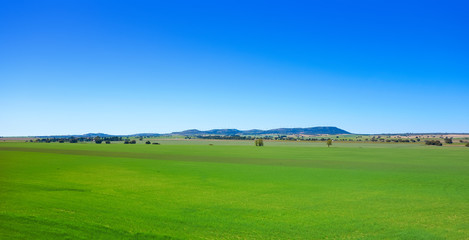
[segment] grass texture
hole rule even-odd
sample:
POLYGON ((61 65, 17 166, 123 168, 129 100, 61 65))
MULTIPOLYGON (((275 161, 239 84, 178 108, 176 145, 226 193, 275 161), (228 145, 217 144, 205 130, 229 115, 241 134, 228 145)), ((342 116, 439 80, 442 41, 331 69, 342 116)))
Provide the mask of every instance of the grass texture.
POLYGON ((311 143, 266 143, 265 147, 256 147, 245 142, 227 141, 167 141, 160 145, 89 144, 29 143, 0 143, 0 239, 469 239, 469 148, 457 147, 437 147, 412 144, 334 144, 329 149, 325 144, 311 143))

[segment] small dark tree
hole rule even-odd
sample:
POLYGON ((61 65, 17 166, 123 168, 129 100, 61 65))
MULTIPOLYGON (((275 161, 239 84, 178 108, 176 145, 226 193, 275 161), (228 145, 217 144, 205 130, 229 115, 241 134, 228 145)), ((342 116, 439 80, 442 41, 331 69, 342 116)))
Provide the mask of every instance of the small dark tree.
POLYGON ((328 147, 330 147, 331 144, 332 146, 332 140, 330 139, 328 139, 327 142, 326 142, 328 147))
POLYGON ((95 140, 96 145, 97 144, 101 144, 102 142, 102 140, 95 140))
POLYGON ((452 138, 449 138, 447 136, 444 140, 446 144, 452 144, 453 143, 452 138))
POLYGON ((464 146, 469 147, 469 143, 468 143, 464 146))
POLYGON ((136 140, 132 140, 131 139, 130 144, 136 144, 136 140))
POLYGON ((128 139, 125 139, 124 144, 129 144, 130 143, 128 139))
POLYGON ((108 144, 112 143, 109 141, 104 142, 107 144, 108 144))
POLYGON ((263 140, 264 139, 255 139, 255 146, 263 146, 264 145, 263 140))
POLYGON ((151 142, 150 141, 146 141, 145 144, 151 144, 151 142))

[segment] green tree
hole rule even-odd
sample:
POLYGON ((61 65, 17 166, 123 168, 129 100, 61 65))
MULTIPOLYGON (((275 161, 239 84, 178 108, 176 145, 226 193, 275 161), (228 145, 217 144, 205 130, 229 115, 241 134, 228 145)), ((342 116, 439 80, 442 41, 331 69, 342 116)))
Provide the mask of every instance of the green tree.
POLYGON ((327 142, 326 142, 328 147, 330 147, 331 144, 332 146, 332 140, 330 139, 328 139, 327 142))

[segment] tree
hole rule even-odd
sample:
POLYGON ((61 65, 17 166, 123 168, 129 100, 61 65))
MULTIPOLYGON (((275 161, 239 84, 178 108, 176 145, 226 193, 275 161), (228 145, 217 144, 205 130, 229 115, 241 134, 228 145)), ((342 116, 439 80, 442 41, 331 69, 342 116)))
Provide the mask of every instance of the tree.
POLYGON ((255 139, 255 146, 263 146, 264 145, 263 140, 264 139, 255 139))
POLYGON ((100 140, 95 140, 96 145, 97 144, 101 144, 102 142, 102 140, 98 139, 100 140))
POLYGON ((469 147, 469 143, 468 143, 464 146, 469 147))
POLYGON ((112 143, 109 141, 104 142, 107 144, 108 144, 112 143))
POLYGON ((132 140, 131 139, 130 144, 136 144, 136 140, 132 140))
POLYGON ((151 144, 151 142, 150 141, 146 141, 145 144, 151 144))
POLYGON ((326 143, 327 143, 327 144, 329 148, 331 144, 332 146, 332 140, 330 139, 328 139, 326 143))
POLYGON ((452 138, 449 138, 447 136, 444 140, 446 144, 452 144, 453 143, 452 138))

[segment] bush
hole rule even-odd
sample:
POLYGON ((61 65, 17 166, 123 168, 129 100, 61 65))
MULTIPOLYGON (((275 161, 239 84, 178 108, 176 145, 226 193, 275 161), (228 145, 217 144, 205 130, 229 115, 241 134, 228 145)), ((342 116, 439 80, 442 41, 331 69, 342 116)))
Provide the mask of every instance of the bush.
POLYGON ((161 145, 159 143, 155 142, 151 144, 155 145, 161 145))
POLYGON ((132 140, 131 139, 130 144, 136 144, 136 140, 132 140))
POLYGON ((109 141, 104 142, 107 144, 108 144, 112 143, 109 141))
POLYGON ((64 143, 64 140, 59 140, 59 143, 64 143))
POLYGON ((424 142, 426 143, 424 144, 429 145, 442 146, 442 143, 438 140, 428 140, 424 142))
POLYGON ((101 144, 102 142, 102 140, 96 140, 95 143, 97 144, 101 144))
POLYGON ((469 147, 469 143, 468 143, 464 146, 469 147))
POLYGON ((150 141, 146 141, 145 144, 151 144, 151 142, 150 141))
POLYGON ((444 140, 446 144, 452 144, 453 143, 452 138, 449 138, 447 136, 444 140))
POLYGON ((264 139, 256 139, 255 142, 255 146, 263 146, 264 145, 263 140, 264 139))
POLYGON ((70 143, 77 143, 79 141, 76 139, 72 139, 71 138, 70 143))

